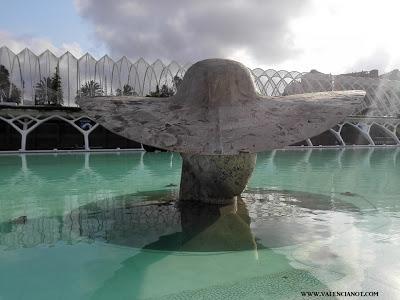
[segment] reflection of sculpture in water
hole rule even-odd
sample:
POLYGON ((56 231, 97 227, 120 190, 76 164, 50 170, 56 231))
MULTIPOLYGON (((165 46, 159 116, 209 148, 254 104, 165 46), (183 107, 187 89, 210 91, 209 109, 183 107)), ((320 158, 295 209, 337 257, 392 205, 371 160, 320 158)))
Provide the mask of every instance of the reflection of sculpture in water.
POLYGON ((324 284, 319 281, 308 271, 292 267, 285 256, 272 251, 256 241, 250 226, 251 219, 245 202, 241 198, 234 203, 222 205, 211 205, 198 202, 182 201, 179 205, 181 231, 161 236, 157 241, 147 244, 140 252, 136 253, 122 262, 120 268, 112 274, 94 294, 92 299, 106 299, 112 296, 115 289, 127 297, 140 298, 154 293, 162 299, 167 295, 172 299, 190 299, 195 298, 204 299, 215 298, 228 299, 236 297, 253 295, 257 299, 278 291, 284 294, 292 289, 329 290, 324 284), (248 280, 232 281, 232 272, 243 275, 248 280), (213 275, 213 279, 209 273, 200 272, 205 267, 213 275), (222 251, 230 253, 223 256, 217 254, 222 251), (189 289, 182 281, 191 283, 189 289), (158 280, 154 282, 154 275, 158 280))
POLYGON ((89 205, 71 213, 72 219, 79 219, 82 226, 78 229, 83 236, 98 240, 103 240, 108 243, 117 244, 138 248, 165 251, 185 251, 194 252, 256 250, 255 241, 250 229, 250 220, 245 203, 241 199, 232 204, 224 205, 210 205, 191 201, 181 202, 171 202, 167 199, 172 196, 160 191, 159 193, 143 194, 142 196, 148 197, 146 201, 141 203, 127 202, 122 206, 106 210, 101 202, 97 205, 89 205))
POLYGON ((229 204, 210 205, 195 201, 184 201, 176 202, 177 195, 175 190, 164 190, 149 192, 140 192, 84 205, 63 216, 46 216, 38 218, 17 218, 0 224, 0 244, 12 249, 23 247, 28 248, 43 244, 54 244, 61 240, 69 244, 96 241, 132 247, 168 251, 225 251, 248 250, 297 244, 311 239, 330 236, 329 221, 336 211, 357 212, 357 208, 353 205, 331 197, 301 192, 296 192, 255 189, 246 191, 243 198, 229 204), (308 222, 307 218, 314 218, 316 209, 319 213, 319 221, 308 222))
POLYGON ((179 250, 186 251, 228 251, 251 250, 256 250, 256 244, 250 228, 250 220, 246 206, 243 200, 239 199, 233 203, 226 205, 209 205, 200 203, 186 202, 181 202, 179 208, 181 217, 182 235, 182 245, 179 250))
MULTIPOLYGON (((117 289, 123 299, 133 299, 170 294, 172 298, 190 299, 194 297, 206 298, 217 293, 223 298, 228 299, 242 295, 253 295, 256 299, 277 291, 292 291, 295 286, 297 290, 329 290, 326 286, 315 278, 308 270, 294 268, 286 256, 275 252, 275 248, 331 239, 330 225, 334 224, 336 234, 338 225, 333 222, 336 212, 358 212, 355 206, 331 197, 300 192, 279 191, 256 189, 243 194, 244 198, 229 204, 211 205, 195 201, 177 201, 176 192, 165 190, 137 193, 84 205, 64 216, 51 216, 21 221, 17 220, 0 224, 0 245, 5 249, 26 248, 44 244, 54 245, 61 240, 68 251, 68 244, 97 242, 96 248, 108 251, 106 245, 121 245, 125 256, 92 295, 93 299, 111 299, 117 289), (307 222, 307 218, 314 218, 317 209, 319 221, 307 222), (190 286, 182 284, 182 280, 190 282, 190 286)), ((323 254, 316 252, 320 260, 331 254, 327 249, 323 254)), ((299 258, 306 261, 316 253, 312 252, 299 258)))
POLYGON ((329 92, 280 97, 266 97, 257 95, 248 69, 238 62, 221 59, 208 59, 192 65, 186 73, 178 91, 174 96, 164 99, 148 97, 106 97, 93 99, 85 98, 78 101, 80 106, 88 116, 115 133, 147 145, 181 153, 183 160, 179 199, 212 203, 232 203, 243 191, 255 166, 256 153, 267 150, 281 148, 319 134, 332 127, 349 115, 361 109, 365 93, 361 91, 329 92))

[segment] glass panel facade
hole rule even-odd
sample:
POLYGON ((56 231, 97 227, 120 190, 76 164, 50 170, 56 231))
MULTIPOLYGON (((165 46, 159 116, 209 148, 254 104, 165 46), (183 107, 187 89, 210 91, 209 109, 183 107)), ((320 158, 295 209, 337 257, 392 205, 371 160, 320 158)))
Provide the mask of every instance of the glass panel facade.
MULTIPOLYGON (((36 105, 46 103, 50 105, 76 106, 76 96, 125 95, 145 96, 164 85, 175 90, 177 84, 183 77, 190 64, 182 65, 174 61, 166 65, 160 60, 150 63, 141 58, 133 63, 125 56, 116 61, 106 55, 97 60, 88 53, 78 59, 68 52, 58 57, 48 50, 38 56, 27 48, 16 54, 6 47, 1 47, 0 52, 0 64, 2 71, 7 73, 7 82, 0 85, 0 103, 6 103, 12 105, 36 105), (60 85, 58 89, 55 74, 58 70, 60 85), (52 97, 56 97, 58 101, 50 101, 52 97), (59 94, 54 89, 62 90, 59 94)), ((334 76, 313 71, 306 73, 295 71, 289 71, 257 68, 250 71, 257 91, 262 95, 275 96, 312 92, 359 89, 367 91, 365 110, 359 113, 363 115, 400 117, 400 81, 377 78, 371 78, 340 75, 334 76)))

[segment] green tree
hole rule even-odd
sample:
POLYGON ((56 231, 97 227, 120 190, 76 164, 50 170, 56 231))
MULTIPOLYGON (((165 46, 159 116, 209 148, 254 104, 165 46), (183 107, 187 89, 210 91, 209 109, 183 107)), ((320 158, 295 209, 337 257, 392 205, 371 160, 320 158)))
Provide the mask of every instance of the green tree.
POLYGON ((156 86, 156 90, 152 92, 151 92, 145 97, 169 97, 174 95, 175 93, 173 89, 168 87, 169 86, 165 85, 166 84, 162 85, 161 90, 157 84, 156 86))
POLYGON ((9 72, 5 66, 1 65, 0 66, 0 101, 20 103, 21 101, 21 93, 20 89, 17 88, 15 84, 11 83, 9 79, 9 72))
POLYGON ((55 72, 52 77, 44 77, 40 82, 35 85, 35 105, 44 105, 61 106, 63 102, 63 94, 62 89, 61 78, 59 74, 59 70, 58 65, 55 69, 55 72))
POLYGON ((166 84, 163 84, 160 89, 159 85, 156 85, 156 89, 155 91, 151 91, 146 97, 170 97, 174 95, 175 93, 179 88, 182 82, 182 78, 180 76, 176 75, 175 75, 172 82, 173 86, 173 88, 168 87, 166 84))
POLYGON ((93 80, 91 80, 86 82, 82 85, 78 93, 79 96, 84 97, 95 97, 102 96, 104 93, 99 83, 98 83, 93 80))
POLYGON ((51 103, 55 105, 62 105, 63 101, 63 96, 61 78, 59 72, 59 67, 57 66, 53 75, 51 79, 51 88, 53 92, 52 96, 51 103))
POLYGON ((134 90, 132 86, 128 84, 125 84, 122 90, 118 88, 116 91, 116 95, 119 96, 137 96, 137 94, 134 90))
POLYGON ((1 65, 0 66, 0 89, 1 91, 5 91, 9 89, 10 84, 9 77, 9 72, 5 66, 1 65))
POLYGON ((183 79, 180 76, 176 75, 175 75, 173 79, 173 84, 176 91, 178 90, 181 84, 183 79))
POLYGON ((16 87, 12 82, 11 84, 11 92, 8 98, 9 103, 10 102, 14 102, 19 104, 21 101, 22 95, 21 90, 16 87))

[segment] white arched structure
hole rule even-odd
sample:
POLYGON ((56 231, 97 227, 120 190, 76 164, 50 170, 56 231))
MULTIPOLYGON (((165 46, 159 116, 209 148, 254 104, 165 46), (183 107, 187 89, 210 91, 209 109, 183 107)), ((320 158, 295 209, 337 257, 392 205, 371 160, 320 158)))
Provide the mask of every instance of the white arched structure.
MULTIPOLYGON (((88 151, 91 150, 89 139, 90 134, 100 125, 76 110, 72 111, 68 110, 47 110, 42 112, 31 109, 24 110, 11 108, 0 110, 0 120, 8 124, 18 132, 21 136, 20 145, 21 145, 19 151, 23 152, 27 151, 27 139, 29 134, 31 133, 41 125, 50 120, 54 120, 55 119, 60 120, 70 125, 78 131, 83 136, 84 144, 84 150, 88 151), (84 120, 83 124, 78 124, 80 120, 84 120)), ((139 149, 143 151, 143 146, 139 149)))
MULTIPOLYGON (((350 144, 345 142, 346 138, 343 128, 346 124, 352 128, 368 142, 368 146, 400 146, 400 119, 394 118, 372 118, 350 117, 344 122, 339 124, 332 128, 328 131, 337 141, 337 146, 359 146, 359 144, 350 144), (386 136, 383 136, 385 142, 381 143, 377 143, 374 141, 374 137, 371 132, 372 125, 384 132, 386 136)), ((321 146, 325 147, 330 145, 317 144, 313 143, 311 138, 304 142, 308 145, 306 146, 317 147, 321 146)))
MULTIPOLYGON (((76 122, 86 117, 76 107, 76 97, 81 95, 81 87, 91 82, 99 85, 102 95, 114 95, 121 92, 127 84, 131 95, 145 96, 164 84, 176 91, 175 77, 183 78, 186 71, 191 65, 190 63, 182 65, 174 61, 167 64, 160 60, 150 63, 141 57, 133 63, 125 56, 116 61, 106 55, 97 60, 88 53, 78 59, 68 52, 58 57, 48 50, 39 55, 26 48, 17 55, 6 47, 0 47, 0 64, 8 70, 10 83, 8 90, 0 90, 0 120, 8 124, 21 135, 21 150, 26 151, 27 136, 48 120, 57 119, 72 125, 84 137, 84 150, 90 150, 89 136, 99 126, 92 121, 83 127, 76 122), (44 109, 40 107, 35 108, 35 87, 40 80, 53 76, 57 66, 61 79, 63 96, 62 107, 53 107, 44 109), (4 98, 12 96, 12 86, 20 90, 22 98, 17 110, 9 107, 15 103, 5 102, 4 98), (21 108, 25 105, 32 105, 29 107, 21 108), (7 108, 1 108, 5 104, 7 108)), ((349 126, 368 142, 367 146, 400 146, 400 81, 377 78, 370 78, 325 74, 317 72, 303 72, 255 68, 250 70, 256 90, 263 95, 274 96, 323 91, 362 89, 366 91, 366 104, 363 111, 324 133, 324 137, 330 139, 329 145, 317 136, 299 143, 305 147, 333 146, 340 147, 353 146, 346 142, 345 128, 349 126), (376 136, 378 130, 382 136, 376 136)))
MULTIPOLYGON (((84 144, 84 150, 88 151, 92 150, 89 137, 92 133, 99 125, 85 115, 78 109, 54 109, 42 111, 33 109, 9 108, 0 109, 0 120, 8 124, 20 134, 20 151, 24 152, 27 151, 27 137, 41 125, 50 120, 57 119, 70 125, 74 128, 83 136, 84 144)), ((305 140, 300 147, 347 147, 360 146, 360 144, 354 143, 346 143, 348 137, 343 129, 345 125, 350 127, 368 142, 365 146, 392 146, 400 147, 400 119, 394 118, 382 118, 372 117, 368 118, 356 117, 350 117, 344 122, 337 125, 329 130, 325 134, 331 135, 331 140, 335 140, 335 143, 326 144, 319 142, 318 136, 305 140), (374 136, 371 131, 372 126, 382 131, 385 135, 381 137, 374 136)), ((139 149, 143 151, 143 146, 139 149)))
POLYGON ((26 151, 26 143, 28 135, 34 130, 42 124, 50 120, 54 119, 58 119, 63 121, 69 124, 79 131, 83 135, 84 139, 84 150, 90 150, 89 140, 89 136, 92 131, 97 128, 99 124, 95 124, 92 126, 86 126, 82 128, 75 123, 79 120, 85 118, 91 120, 87 117, 69 118, 55 114, 57 115, 53 115, 45 117, 37 117, 29 115, 25 115, 5 117, 0 116, 0 120, 4 121, 13 127, 17 131, 21 134, 21 151, 26 151))
MULTIPOLYGON (((114 95, 121 91, 125 85, 129 85, 132 93, 139 96, 144 96, 155 90, 157 85, 161 88, 164 84, 175 90, 174 80, 176 76, 182 78, 191 64, 181 65, 174 61, 166 64, 159 59, 152 63, 140 58, 133 63, 125 56, 116 61, 106 55, 97 60, 88 53, 79 58, 77 58, 68 52, 58 57, 48 50, 38 55, 27 48, 16 54, 6 47, 0 47, 0 64, 8 70, 11 83, 20 90, 22 95, 21 104, 29 105, 34 104, 36 91, 35 87, 42 78, 50 78, 54 73, 57 65, 62 84, 63 100, 61 105, 76 107, 76 96, 81 95, 81 88, 91 82, 99 85, 103 95, 114 95)), ((318 72, 303 72, 255 68, 257 69, 250 69, 256 90, 263 95, 271 96, 322 91, 363 89, 367 93, 365 110, 359 113, 363 115, 385 117, 400 117, 400 81, 377 78, 353 77, 354 76, 323 74, 318 72)), ((0 94, 11 95, 11 88, 8 89, 0 94)), ((0 103, 4 100, 0 96, 0 103)))

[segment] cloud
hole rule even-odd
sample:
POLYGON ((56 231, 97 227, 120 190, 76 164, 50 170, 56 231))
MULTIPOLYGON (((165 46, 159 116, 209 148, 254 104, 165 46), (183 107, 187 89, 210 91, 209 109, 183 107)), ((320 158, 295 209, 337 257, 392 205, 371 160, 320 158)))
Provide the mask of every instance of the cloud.
POLYGON ((0 31, 0 47, 6 46, 16 54, 25 48, 28 48, 36 54, 40 54, 48 49, 56 55, 59 56, 63 54, 68 51, 78 58, 85 53, 77 42, 67 43, 63 43, 58 47, 53 44, 50 40, 46 38, 36 37, 24 35, 17 36, 5 31, 0 31))
POLYGON ((313 68, 326 73, 340 74, 345 72, 366 70, 376 68, 383 72, 399 67, 400 57, 400 43, 395 30, 398 26, 398 15, 400 4, 399 0, 355 0, 312 0, 309 9, 301 16, 291 23, 295 46, 303 51, 299 56, 293 59, 289 57, 283 68, 293 68, 299 70, 309 70, 313 68))
POLYGON ((348 70, 349 72, 362 71, 368 71, 373 69, 388 70, 392 67, 391 64, 390 54, 385 49, 379 48, 374 51, 366 56, 363 56, 358 59, 348 70))
MULTIPOLYGON (((37 36, 11 34, 0 30, 0 46, 5 45, 17 52, 28 46, 36 53, 49 49, 59 55, 68 50, 78 57, 84 52, 81 45, 97 58, 106 53, 117 60, 124 55, 134 60, 143 56, 148 62, 159 58, 167 63, 173 59, 182 64, 212 57, 219 57, 235 59, 252 68, 259 67, 303 71, 313 69, 334 74, 378 68, 381 73, 400 67, 400 41, 396 34, 400 1, 396 0, 382 0, 378 3, 374 0, 306 0, 302 1, 284 0, 132 0, 74 0, 77 12, 85 23, 81 31, 90 30, 89 38, 70 43, 56 44, 51 39, 37 36)), ((62 33, 70 30, 67 23, 57 36, 57 40, 64 38, 62 33)))
POLYGON ((75 0, 75 5, 80 15, 93 25, 97 39, 105 43, 113 58, 125 55, 132 58, 144 57, 149 60, 160 58, 167 61, 174 60, 183 63, 211 57, 237 58, 239 57, 255 64, 276 64, 284 60, 288 57, 294 57, 299 54, 299 49, 295 48, 292 41, 293 37, 289 27, 289 21, 302 13, 307 7, 309 0, 305 1, 280 0, 270 1, 256 0, 252 1, 244 0, 179 0, 163 1, 149 0, 145 1, 133 0, 75 0))

